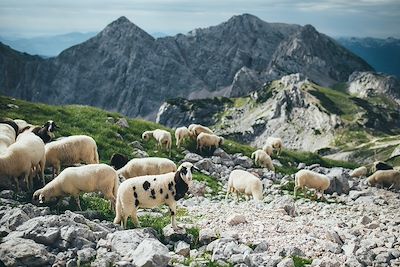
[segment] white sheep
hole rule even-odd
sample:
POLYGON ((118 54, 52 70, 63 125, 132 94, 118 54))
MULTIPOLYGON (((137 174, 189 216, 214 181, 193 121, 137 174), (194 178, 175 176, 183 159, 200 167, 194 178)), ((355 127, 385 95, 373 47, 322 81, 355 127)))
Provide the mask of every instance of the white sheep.
POLYGON ((0 154, 0 174, 13 177, 18 191, 20 190, 18 178, 22 175, 29 191, 32 187, 32 170, 39 167, 41 171, 41 177, 44 181, 45 152, 45 150, 43 141, 38 137, 32 133, 24 133, 19 135, 15 143, 11 144, 4 152, 0 154))
POLYGON ((362 166, 360 167, 359 167, 355 169, 350 173, 350 177, 364 177, 366 176, 368 171, 367 168, 368 167, 362 166))
POLYGON ((256 150, 256 151, 252 153, 251 158, 253 158, 256 164, 260 165, 262 167, 267 168, 272 171, 275 171, 275 167, 273 165, 271 157, 263 150, 256 150))
POLYGON ((175 134, 176 144, 178 148, 179 148, 181 144, 184 140, 186 138, 191 136, 189 129, 187 127, 183 126, 184 127, 179 127, 175 130, 175 134))
POLYGON ((95 140, 91 137, 84 135, 76 135, 63 138, 46 144, 45 148, 46 150, 46 167, 53 167, 53 179, 55 174, 59 174, 61 169, 61 165, 70 165, 79 163, 94 164, 99 163, 99 158, 97 150, 97 146, 95 140))
POLYGON ((17 125, 19 129, 19 133, 23 132, 24 130, 28 128, 33 127, 33 125, 29 123, 24 120, 20 119, 14 119, 14 121, 17 125))
POLYGON ((143 132, 142 136, 142 140, 143 139, 147 141, 152 137, 157 141, 157 147, 159 147, 162 149, 164 146, 167 151, 168 149, 171 156, 172 138, 170 132, 161 129, 157 129, 152 131, 147 131, 143 132))
POLYGON ((227 193, 225 199, 227 199, 230 193, 236 192, 237 200, 239 200, 239 193, 243 193, 246 197, 251 196, 256 200, 262 200, 263 196, 263 186, 261 180, 256 176, 249 172, 242 170, 234 170, 230 173, 227 188, 227 193))
POLYGON ((80 205, 79 196, 80 192, 101 192, 106 199, 110 200, 112 209, 115 207, 115 201, 119 184, 119 180, 116 171, 111 167, 105 164, 92 164, 76 167, 69 167, 65 169, 54 179, 45 186, 34 193, 33 200, 39 200, 39 203, 44 203, 49 201, 54 198, 70 195, 74 197, 80 210, 82 210, 80 205))
POLYGON ((205 126, 198 124, 194 124, 196 125, 189 125, 190 129, 191 135, 192 137, 196 137, 200 135, 201 133, 214 134, 212 130, 209 128, 205 126), (190 126, 192 126, 191 128, 190 126))
POLYGON ((262 149, 263 150, 270 156, 273 154, 273 147, 269 144, 265 144, 262 149))
POLYGON ((280 154, 283 147, 283 142, 281 138, 273 137, 268 137, 265 144, 270 146, 277 151, 277 155, 279 155, 280 154))
POLYGON ((330 184, 330 179, 325 175, 309 170, 303 170, 305 169, 298 171, 295 175, 295 180, 294 195, 296 198, 297 191, 299 188, 303 191, 305 187, 314 189, 321 193, 321 198, 323 198, 323 194, 325 190, 329 188, 330 184))
POLYGON ((172 161, 166 158, 152 157, 146 158, 136 158, 131 160, 123 167, 117 171, 118 175, 122 176, 127 179, 139 176, 164 174, 170 172, 175 172, 177 169, 176 164, 172 161))
POLYGON ((219 148, 218 147, 223 145, 224 143, 224 138, 213 134, 210 134, 202 132, 197 137, 197 149, 199 149, 201 151, 203 147, 209 147, 211 150, 211 147, 215 146, 215 148, 219 148))
POLYGON ((400 171, 394 170, 379 170, 367 178, 367 181, 370 186, 374 186, 379 185, 390 188, 393 187, 397 189, 400 189, 400 171))
POLYGON ((177 230, 176 217, 176 201, 184 197, 185 194, 192 185, 192 172, 196 169, 191 163, 185 162, 179 166, 176 172, 172 172, 160 175, 154 175, 142 176, 127 180, 121 183, 118 190, 116 205, 116 216, 114 220, 115 225, 120 223, 125 228, 126 228, 128 216, 130 216, 135 225, 139 227, 139 222, 137 216, 137 212, 138 208, 153 208, 160 205, 165 204, 169 207, 171 215, 171 223, 173 228, 177 230))
POLYGON ((16 138, 16 133, 12 126, 11 126, 7 124, 0 123, 0 153, 4 152, 6 149, 8 147, 15 142, 16 138))

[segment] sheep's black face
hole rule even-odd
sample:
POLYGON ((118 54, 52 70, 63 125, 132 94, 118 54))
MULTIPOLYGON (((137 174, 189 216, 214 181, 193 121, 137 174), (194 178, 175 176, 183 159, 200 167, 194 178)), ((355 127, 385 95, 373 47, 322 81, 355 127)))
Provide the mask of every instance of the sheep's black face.
POLYGON ((179 174, 182 180, 190 187, 192 184, 192 174, 194 170, 198 170, 193 164, 186 162, 185 163, 181 163, 183 164, 179 167, 179 174))
POLYGON ((55 123, 54 121, 50 120, 46 122, 43 127, 46 128, 48 132, 53 132, 57 129, 59 128, 55 123))

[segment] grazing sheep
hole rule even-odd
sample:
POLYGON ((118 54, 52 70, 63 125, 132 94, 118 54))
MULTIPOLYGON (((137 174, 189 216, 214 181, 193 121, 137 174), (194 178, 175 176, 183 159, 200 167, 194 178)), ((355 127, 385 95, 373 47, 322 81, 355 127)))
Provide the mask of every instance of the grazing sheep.
POLYGON ((184 127, 179 127, 175 130, 175 134, 176 144, 178 148, 179 148, 181 144, 184 140, 186 138, 191 136, 190 132, 187 127, 183 126, 184 127))
POLYGON ((297 191, 299 188, 303 191, 305 187, 314 189, 321 193, 321 198, 323 198, 323 192, 330 187, 330 180, 326 175, 320 174, 316 172, 308 170, 299 170, 295 175, 295 180, 294 195, 296 198, 297 191))
POLYGON ((136 158, 131 160, 122 168, 117 171, 118 175, 120 175, 127 179, 139 176, 164 174, 170 172, 175 172, 177 168, 175 163, 169 159, 156 157, 150 157, 146 158, 136 158))
POLYGON ((369 185, 373 186, 380 185, 384 187, 400 189, 400 171, 394 170, 379 170, 367 178, 367 181, 369 185))
POLYGON ((41 173, 41 178, 44 180, 45 152, 43 140, 31 133, 25 133, 19 135, 16 142, 10 145, 4 152, 0 154, 0 174, 13 177, 16 184, 17 191, 20 190, 18 178, 22 175, 29 191, 32 187, 32 179, 31 175, 34 168, 40 167, 41 173))
POLYGON ((266 141, 266 145, 270 145, 271 147, 277 151, 277 155, 279 155, 283 147, 283 143, 281 138, 273 137, 268 137, 266 141))
POLYGON ((227 187, 227 193, 225 198, 226 200, 231 192, 236 192, 237 200, 239 200, 239 193, 245 194, 246 198, 249 196, 253 196, 253 199, 258 200, 262 200, 263 196, 263 186, 261 180, 253 174, 243 170, 233 170, 230 174, 227 187))
POLYGON ((275 171, 275 169, 273 165, 271 157, 263 150, 256 150, 256 151, 252 153, 251 158, 253 158, 255 160, 255 164, 257 164, 261 166, 262 167, 267 168, 272 171, 275 171))
POLYGON ((67 195, 72 195, 75 199, 80 210, 82 210, 80 205, 79 196, 80 192, 102 192, 105 198, 111 201, 112 210, 115 206, 115 201, 119 183, 119 180, 116 171, 111 167, 105 164, 93 164, 76 167, 69 167, 65 169, 54 179, 45 186, 34 193, 33 200, 39 200, 39 203, 44 203, 49 201, 53 198, 60 197, 67 195))
POLYGON ((157 130, 149 131, 145 131, 142 135, 142 139, 146 140, 147 141, 152 137, 158 142, 157 144, 157 148, 158 146, 162 149, 164 146, 167 151, 168 149, 171 156, 172 139, 171 135, 168 131, 159 129, 155 129, 157 130))
POLYGON ((270 156, 273 154, 273 147, 269 144, 265 144, 262 149, 263 150, 270 156))
POLYGON ((4 152, 7 148, 8 147, 15 142, 16 138, 16 133, 12 126, 8 125, 9 124, 0 123, 0 153, 4 152))
POLYGON ((120 223, 125 228, 126 228, 128 216, 130 216, 135 225, 139 227, 139 222, 137 216, 137 208, 153 208, 165 204, 169 207, 171 215, 171 222, 173 229, 177 229, 176 218, 176 201, 184 197, 185 194, 192 185, 192 172, 196 169, 191 163, 185 162, 179 166, 176 172, 172 172, 160 175, 154 175, 142 176, 127 180, 121 183, 118 190, 116 205, 116 216, 114 220, 115 225, 120 223))
POLYGON ((83 162, 87 164, 94 164, 99 163, 99 158, 97 150, 97 146, 95 140, 91 137, 84 135, 76 135, 63 138, 59 140, 48 143, 45 147, 46 149, 46 167, 53 167, 53 179, 55 174, 59 174, 61 169, 61 165, 70 165, 79 163, 83 162))
POLYGON ((196 124, 192 126, 191 129, 189 129, 191 132, 192 137, 196 137, 200 135, 202 133, 213 134, 213 131, 209 128, 205 126, 198 124, 196 124))
POLYGON ((116 170, 118 170, 125 166, 129 161, 128 157, 124 155, 118 153, 114 153, 111 157, 110 162, 110 166, 111 166, 116 170))
POLYGON ((372 173, 374 173, 379 170, 392 170, 393 168, 392 166, 386 163, 379 161, 375 161, 377 162, 374 162, 372 167, 371 168, 372 173))
POLYGON ((217 136, 217 135, 205 133, 203 132, 204 133, 200 133, 197 137, 197 149, 199 149, 201 151, 203 147, 209 147, 210 150, 212 146, 215 146, 215 148, 219 148, 218 147, 223 145, 224 143, 224 138, 222 137, 217 136))
POLYGON ((355 169, 350 173, 350 177, 364 177, 366 176, 368 171, 367 168, 368 167, 362 166, 360 167, 359 167, 355 169))

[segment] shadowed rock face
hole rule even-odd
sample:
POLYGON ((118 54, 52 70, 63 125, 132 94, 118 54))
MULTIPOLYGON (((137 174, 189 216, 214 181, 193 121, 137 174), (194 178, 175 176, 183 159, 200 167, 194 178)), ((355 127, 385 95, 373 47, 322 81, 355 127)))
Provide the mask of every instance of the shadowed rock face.
POLYGON ((124 17, 113 22, 97 35, 85 42, 67 49, 55 58, 43 59, 19 53, 2 45, 0 51, 0 93, 32 101, 56 104, 85 104, 120 112, 133 117, 143 117, 154 120, 161 103, 168 99, 179 97, 190 98, 204 98, 212 96, 242 96, 259 87, 265 82, 295 72, 302 72, 312 79, 323 84, 330 84, 345 80, 355 70, 372 70, 369 65, 324 35, 317 32, 313 27, 265 22, 252 15, 246 14, 232 17, 228 21, 212 27, 194 30, 185 35, 179 34, 175 36, 155 39, 124 17))

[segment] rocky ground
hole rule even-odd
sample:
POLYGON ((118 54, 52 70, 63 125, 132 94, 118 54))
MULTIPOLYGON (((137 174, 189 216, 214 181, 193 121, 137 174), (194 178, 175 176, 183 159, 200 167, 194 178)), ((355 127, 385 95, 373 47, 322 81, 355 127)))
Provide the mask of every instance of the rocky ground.
MULTIPOLYGON (((123 230, 109 221, 90 219, 87 213, 80 214, 69 211, 57 216, 48 208, 18 202, 12 192, 7 190, 0 192, 0 266, 48 266, 237 266, 303 266, 307 263, 313 266, 400 266, 400 197, 398 192, 366 186, 362 179, 353 179, 348 176, 349 170, 341 168, 325 168, 318 165, 308 166, 300 163, 298 168, 313 169, 330 176, 332 186, 327 190, 326 201, 314 201, 300 197, 294 200, 291 190, 292 176, 271 173, 263 169, 253 168, 250 158, 239 154, 229 155, 219 148, 211 158, 205 158, 188 152, 184 160, 193 162, 206 175, 212 176, 220 187, 217 193, 210 183, 196 182, 191 196, 178 202, 182 215, 178 217, 178 223, 183 229, 174 232, 169 224, 162 229, 162 234, 151 228, 146 228, 123 230), (240 200, 239 203, 232 197, 225 201, 223 188, 231 170, 236 168, 246 169, 257 173, 263 179, 265 196, 262 202, 240 200)), ((157 217, 164 215, 155 211, 145 213, 157 217)))

